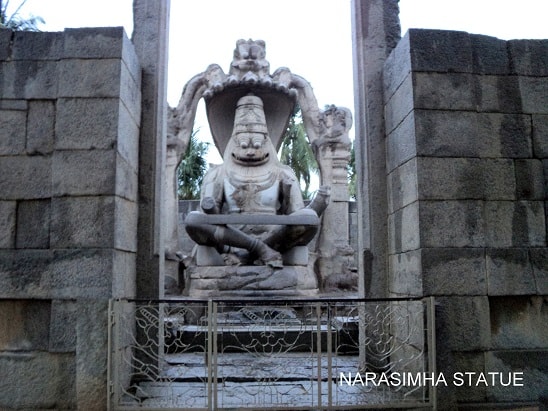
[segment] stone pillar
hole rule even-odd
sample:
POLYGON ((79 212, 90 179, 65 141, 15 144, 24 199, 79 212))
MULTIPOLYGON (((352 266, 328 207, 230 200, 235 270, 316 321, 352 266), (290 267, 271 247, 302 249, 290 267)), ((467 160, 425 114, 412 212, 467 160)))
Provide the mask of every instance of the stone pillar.
POLYGON ((354 251, 349 244, 349 222, 348 207, 349 199, 347 169, 350 158, 351 141, 348 136, 348 132, 352 124, 352 117, 349 109, 332 106, 321 113, 322 137, 314 142, 316 149, 316 156, 321 174, 321 184, 330 187, 331 196, 329 204, 322 216, 322 224, 317 247, 319 254, 317 263, 322 287, 324 291, 332 291, 340 288, 347 289, 353 289, 356 284, 356 274, 351 271, 354 266, 354 251))
POLYGON ((164 205, 164 174, 166 157, 167 87, 167 54, 168 46, 169 0, 134 0, 134 30, 132 39, 142 67, 142 109, 139 157, 139 210, 138 233, 137 278, 137 297, 156 298, 162 297, 164 292, 164 258, 165 230, 162 222, 165 214, 164 205))
POLYGON ((360 295, 375 297, 384 297, 387 293, 387 200, 385 135, 383 105, 383 87, 382 72, 384 63, 391 50, 395 47, 400 38, 400 30, 397 0, 352 0, 352 11, 354 63, 356 135, 355 141, 357 180, 359 234, 358 241, 358 261, 361 278, 359 282, 360 295))

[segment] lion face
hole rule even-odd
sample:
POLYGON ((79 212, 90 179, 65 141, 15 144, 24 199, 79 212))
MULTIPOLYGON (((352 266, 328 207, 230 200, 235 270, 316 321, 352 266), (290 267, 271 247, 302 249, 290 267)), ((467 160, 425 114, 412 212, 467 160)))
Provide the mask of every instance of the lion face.
POLYGON ((248 132, 246 133, 240 133, 233 137, 235 143, 231 155, 232 160, 239 165, 248 166, 256 166, 265 164, 269 161, 270 151, 268 148, 268 136, 259 132, 248 132))
POLYGON ((234 52, 233 61, 231 66, 245 72, 248 71, 257 72, 269 66, 265 59, 266 54, 265 47, 265 42, 261 40, 250 40, 238 40, 234 52))

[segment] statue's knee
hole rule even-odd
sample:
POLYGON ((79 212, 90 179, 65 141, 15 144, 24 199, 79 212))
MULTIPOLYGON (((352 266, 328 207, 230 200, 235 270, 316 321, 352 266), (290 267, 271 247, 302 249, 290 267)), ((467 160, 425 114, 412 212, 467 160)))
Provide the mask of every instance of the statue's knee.
POLYGON ((214 228, 209 225, 198 222, 197 213, 191 211, 185 220, 185 229, 191 239, 198 243, 198 244, 207 245, 212 242, 214 232, 214 228))
POLYGON ((290 238, 295 239, 295 245, 307 245, 314 237, 317 232, 318 228, 317 226, 313 226, 295 225, 296 226, 291 226, 290 231, 290 238))

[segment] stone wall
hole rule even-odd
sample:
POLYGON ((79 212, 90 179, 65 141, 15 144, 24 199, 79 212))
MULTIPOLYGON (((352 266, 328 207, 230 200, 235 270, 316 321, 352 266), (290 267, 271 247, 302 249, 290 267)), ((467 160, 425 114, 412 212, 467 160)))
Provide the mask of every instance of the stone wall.
POLYGON ((548 268, 547 230, 548 158, 548 41, 504 41, 490 37, 450 31, 410 30, 387 60, 384 68, 387 183, 388 191, 388 289, 392 296, 436 296, 438 367, 440 371, 524 372, 524 387, 474 387, 466 389, 440 389, 441 404, 538 401, 548 383, 548 371, 540 358, 546 358, 548 349, 548 307, 546 303, 548 268))
POLYGON ((134 297, 136 252, 138 143, 140 116, 140 67, 131 44, 120 27, 100 29, 68 29, 61 33, 41 33, 0 31, 0 366, 0 408, 27 409, 57 408, 102 409, 106 408, 107 312, 109 297, 134 297))

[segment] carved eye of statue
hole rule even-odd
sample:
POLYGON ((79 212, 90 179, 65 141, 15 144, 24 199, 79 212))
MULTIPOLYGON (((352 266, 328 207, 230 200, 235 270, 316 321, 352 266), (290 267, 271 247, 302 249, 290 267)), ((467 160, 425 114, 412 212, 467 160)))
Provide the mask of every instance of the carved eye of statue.
POLYGON ((241 141, 240 143, 240 147, 243 149, 247 149, 249 146, 249 142, 247 141, 241 141))
POLYGON ((263 145, 264 141, 266 138, 266 136, 262 135, 258 136, 254 136, 252 139, 252 145, 254 149, 260 149, 263 145))

